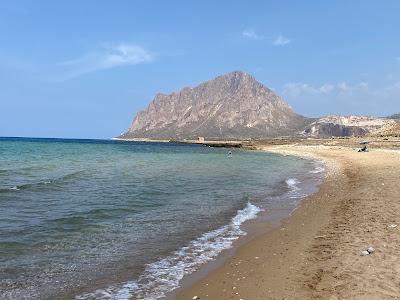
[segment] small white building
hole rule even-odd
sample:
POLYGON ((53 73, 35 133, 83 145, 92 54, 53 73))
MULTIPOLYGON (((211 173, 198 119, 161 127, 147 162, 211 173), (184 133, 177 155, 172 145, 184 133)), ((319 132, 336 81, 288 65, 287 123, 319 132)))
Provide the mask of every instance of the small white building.
POLYGON ((204 137, 198 137, 198 142, 204 143, 203 142, 205 141, 204 137))

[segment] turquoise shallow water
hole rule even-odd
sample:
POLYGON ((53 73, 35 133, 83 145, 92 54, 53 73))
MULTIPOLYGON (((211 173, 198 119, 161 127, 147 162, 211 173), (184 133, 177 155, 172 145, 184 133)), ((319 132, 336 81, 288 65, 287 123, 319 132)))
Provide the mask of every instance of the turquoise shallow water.
POLYGON ((82 299, 156 299, 177 287, 181 278, 197 269, 200 265, 213 259, 224 249, 231 247, 233 241, 245 233, 240 226, 247 220, 255 218, 261 211, 273 213, 275 209, 293 209, 301 197, 314 191, 320 177, 322 166, 313 161, 253 151, 233 150, 233 158, 228 158, 226 149, 187 145, 89 140, 0 138, 0 299, 38 299, 59 297, 82 299))

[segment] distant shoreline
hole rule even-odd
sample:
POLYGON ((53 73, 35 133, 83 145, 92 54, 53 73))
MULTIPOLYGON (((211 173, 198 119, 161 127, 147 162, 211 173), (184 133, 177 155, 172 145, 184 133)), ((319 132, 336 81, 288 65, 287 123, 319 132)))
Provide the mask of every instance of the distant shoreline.
POLYGON ((154 143, 154 142, 161 143, 169 143, 184 144, 188 144, 203 145, 213 147, 239 148, 246 146, 250 146, 253 144, 249 141, 234 141, 212 140, 197 140, 185 139, 181 140, 169 139, 160 139, 138 138, 120 138, 116 137, 111 140, 138 142, 145 142, 154 143))

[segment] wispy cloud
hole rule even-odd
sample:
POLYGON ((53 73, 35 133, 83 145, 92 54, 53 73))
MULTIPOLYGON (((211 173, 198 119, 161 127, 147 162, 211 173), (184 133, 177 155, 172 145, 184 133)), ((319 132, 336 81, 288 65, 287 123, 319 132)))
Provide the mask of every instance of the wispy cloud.
POLYGON ((336 84, 331 84, 327 83, 319 86, 314 86, 306 83, 298 82, 293 83, 288 83, 284 85, 283 92, 284 94, 296 97, 301 96, 325 96, 333 94, 341 95, 345 96, 366 95, 366 94, 373 95, 378 95, 390 90, 397 89, 400 87, 399 83, 389 84, 381 88, 371 89, 368 83, 364 82, 360 82, 352 85, 346 82, 340 82, 336 84))
POLYGON ((344 93, 349 96, 352 96, 356 94, 365 93, 363 94, 371 92, 373 91, 370 91, 368 83, 364 82, 362 82, 352 85, 348 84, 345 82, 341 82, 336 85, 337 89, 338 92, 343 93, 344 93))
POLYGON ((116 44, 105 44, 101 46, 99 50, 85 54, 78 58, 60 63, 59 65, 63 70, 62 80, 64 80, 80 76, 85 74, 117 67, 127 66, 150 62, 154 60, 154 55, 143 47, 133 44, 120 43, 116 44))
POLYGON ((272 44, 275 46, 283 46, 287 45, 291 43, 291 40, 282 35, 277 36, 273 41, 272 44))
POLYGON ((296 107, 299 112, 304 109, 302 113, 307 114, 307 108, 321 115, 332 114, 362 114, 383 115, 398 112, 400 107, 398 100, 400 97, 400 82, 398 79, 373 84, 365 82, 351 83, 343 81, 332 84, 328 83, 317 85, 308 84, 303 82, 286 83, 280 91, 296 107))
POLYGON ((264 37, 266 36, 260 34, 253 29, 249 28, 248 28, 244 30, 243 30, 241 34, 242 38, 246 39, 257 40, 262 40, 266 39, 271 41, 272 45, 277 46, 283 46, 287 45, 291 43, 290 39, 282 35, 278 35, 277 37, 273 39, 270 37, 264 37))
POLYGON ((296 82, 292 83, 288 83, 284 85, 284 89, 283 92, 284 94, 288 94, 292 96, 298 96, 306 94, 307 95, 329 94, 335 90, 335 86, 331 84, 324 84, 320 86, 313 86, 306 83, 299 82, 296 82))
POLYGON ((256 30, 252 29, 246 29, 242 31, 242 37, 248 39, 259 40, 265 38, 254 31, 256 30))

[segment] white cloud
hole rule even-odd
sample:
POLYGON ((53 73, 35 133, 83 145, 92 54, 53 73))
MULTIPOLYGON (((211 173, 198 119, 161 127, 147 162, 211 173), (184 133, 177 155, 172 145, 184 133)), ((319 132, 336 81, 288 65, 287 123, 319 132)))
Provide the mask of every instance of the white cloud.
POLYGON ((365 91, 369 89, 369 87, 368 83, 364 82, 360 82, 357 86, 359 89, 364 90, 365 90, 365 91))
POLYGON ((330 84, 325 84, 318 88, 320 89, 318 89, 321 93, 326 94, 328 94, 332 92, 335 88, 336 87, 330 84))
POLYGON ((258 34, 252 29, 246 29, 242 31, 242 37, 245 38, 249 39, 258 40, 263 39, 263 36, 262 36, 258 34))
MULTIPOLYGON (((241 34, 242 38, 256 40, 260 40, 265 39, 265 37, 256 32, 254 29, 248 29, 250 28, 243 30, 241 34)), ((272 45, 277 46, 283 46, 287 45, 291 43, 291 40, 288 38, 282 35, 280 35, 275 38, 275 39, 272 40, 272 45)))
POLYGON ((287 38, 282 35, 279 35, 279 36, 275 38, 275 40, 271 43, 275 46, 284 46, 292 42, 291 41, 291 40, 287 38))
POLYGON ((347 82, 342 82, 337 84, 337 88, 338 92, 351 96, 362 93, 369 93, 369 87, 368 83, 364 82, 362 82, 352 85, 345 83, 347 82))
POLYGON ((339 90, 343 91, 347 91, 348 89, 347 83, 345 82, 340 82, 342 83, 338 83, 337 86, 339 90))
POLYGON ((346 82, 341 82, 334 84, 325 83, 325 84, 318 86, 314 86, 307 83, 301 82, 291 82, 283 85, 283 94, 285 94, 293 97, 308 96, 320 96, 335 95, 347 97, 370 96, 381 96, 385 97, 391 95, 398 94, 400 91, 400 82, 396 82, 384 85, 380 87, 372 88, 370 86, 367 82, 360 82, 352 85, 346 82))
POLYGON ((63 62, 59 65, 64 69, 64 75, 61 79, 67 79, 77 77, 84 74, 107 69, 124 66, 134 65, 153 61, 154 55, 142 47, 137 45, 124 43, 120 43, 118 44, 105 44, 98 51, 89 53, 84 55, 79 58, 63 62))
POLYGON ((283 92, 284 94, 288 94, 292 96, 299 96, 303 94, 312 95, 324 94, 328 94, 334 91, 335 90, 335 86, 330 84, 325 84, 318 87, 313 86, 305 83, 297 82, 295 83, 288 83, 284 85, 284 89, 283 92))
POLYGON ((314 94, 318 91, 315 88, 305 83, 297 82, 295 83, 288 83, 284 85, 284 89, 283 92, 284 94, 288 94, 296 97, 302 94, 314 94))
POLYGON ((391 80, 384 83, 372 85, 362 81, 357 83, 341 82, 333 84, 327 83, 320 85, 314 85, 302 82, 287 83, 280 90, 283 96, 289 100, 299 113, 307 114, 312 110, 316 115, 335 114, 359 114, 388 115, 399 111, 400 108, 398 99, 400 99, 400 80, 391 80))

